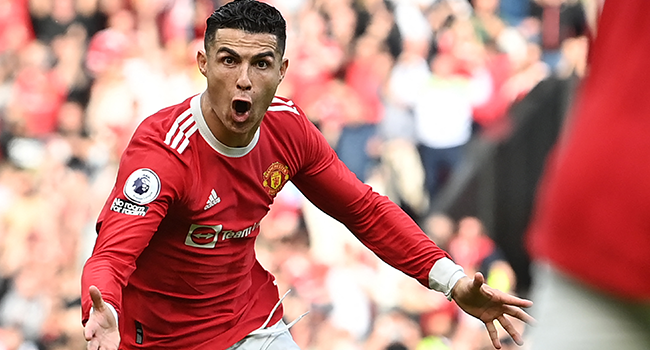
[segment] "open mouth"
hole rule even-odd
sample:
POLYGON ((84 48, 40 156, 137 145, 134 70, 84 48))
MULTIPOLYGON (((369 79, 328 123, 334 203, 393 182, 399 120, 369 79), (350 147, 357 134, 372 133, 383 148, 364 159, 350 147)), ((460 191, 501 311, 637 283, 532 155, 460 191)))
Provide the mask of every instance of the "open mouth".
POLYGON ((239 100, 235 100, 232 105, 233 110, 238 114, 241 115, 246 113, 250 111, 251 107, 251 103, 247 101, 239 100))

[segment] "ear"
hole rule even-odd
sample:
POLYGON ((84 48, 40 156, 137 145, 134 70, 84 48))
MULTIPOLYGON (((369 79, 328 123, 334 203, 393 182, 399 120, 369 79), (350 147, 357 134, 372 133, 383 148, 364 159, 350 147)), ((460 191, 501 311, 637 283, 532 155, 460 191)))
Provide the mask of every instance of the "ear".
POLYGON ((288 68, 289 62, 288 58, 283 58, 283 60, 280 69, 280 81, 281 83, 286 74, 286 72, 288 68))
POLYGON ((207 55, 205 51, 201 50, 200 49, 197 53, 196 59, 199 71, 200 71, 202 75, 207 77, 207 55))

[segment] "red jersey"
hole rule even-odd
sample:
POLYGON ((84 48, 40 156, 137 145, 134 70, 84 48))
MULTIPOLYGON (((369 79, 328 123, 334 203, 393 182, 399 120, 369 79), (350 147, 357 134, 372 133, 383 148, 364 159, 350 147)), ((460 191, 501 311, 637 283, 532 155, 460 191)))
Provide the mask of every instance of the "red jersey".
POLYGON ((647 61, 650 56, 650 2, 643 0, 606 1, 600 19, 595 40, 590 55, 591 62, 588 75, 583 82, 570 121, 558 143, 558 147, 550 159, 542 183, 527 242, 532 257, 538 261, 546 262, 582 281, 614 295, 634 300, 650 300, 650 191, 650 66, 647 61))
MULTIPOLYGON (((432 242, 400 208, 359 181, 342 163, 320 133, 292 101, 276 97, 268 110, 254 139, 248 147, 233 148, 223 145, 210 132, 200 108, 200 95, 162 110, 144 120, 136 131, 122 157, 115 186, 99 217, 96 246, 83 271, 82 290, 87 291, 90 285, 97 285, 105 301, 114 306, 119 316, 122 349, 225 349, 262 325, 279 299, 273 276, 260 265, 255 256, 254 242, 260 231, 260 222, 267 213, 276 195, 288 181, 292 181, 313 203, 348 226, 357 237, 385 261, 429 287, 429 273, 436 260, 449 256, 432 242)), ((92 303, 87 292, 83 293, 83 322, 87 321, 92 303)), ((270 325, 282 319, 282 311, 280 307, 272 317, 270 325)))

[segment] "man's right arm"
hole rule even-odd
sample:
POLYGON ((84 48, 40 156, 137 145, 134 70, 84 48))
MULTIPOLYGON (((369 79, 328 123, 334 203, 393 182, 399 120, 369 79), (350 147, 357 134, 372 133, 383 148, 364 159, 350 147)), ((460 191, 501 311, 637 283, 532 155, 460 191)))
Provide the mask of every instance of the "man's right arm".
POLYGON ((122 289, 127 285, 130 276, 135 270, 136 260, 147 246, 167 212, 169 206, 178 196, 179 188, 184 185, 184 180, 171 162, 164 148, 140 141, 135 137, 124 153, 121 161, 115 185, 100 215, 97 227, 98 233, 92 255, 87 261, 82 272, 82 323, 86 324, 93 304, 89 291, 90 286, 96 286, 102 294, 103 300, 114 308, 118 316, 121 312, 122 289))

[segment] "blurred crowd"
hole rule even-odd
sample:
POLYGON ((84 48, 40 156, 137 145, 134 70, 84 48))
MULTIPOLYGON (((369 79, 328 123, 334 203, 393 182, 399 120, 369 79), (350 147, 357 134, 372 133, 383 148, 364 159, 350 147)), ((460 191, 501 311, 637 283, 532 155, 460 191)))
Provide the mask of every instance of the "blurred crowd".
MULTIPOLYGON (((517 278, 477 217, 455 218, 431 211, 430 204, 464 159, 465 145, 474 137, 504 137, 509 129, 508 109, 548 76, 583 75, 592 12, 587 2, 559 0, 269 0, 284 13, 288 23, 287 57, 291 60, 288 73, 277 93, 298 103, 355 174, 404 208, 467 272, 484 271, 491 286, 514 293, 517 278)), ((119 157, 139 121, 160 109, 204 90, 206 84, 195 64, 196 51, 202 48, 206 17, 221 3, 211 0, 0 0, 0 350, 85 349, 80 322, 80 271, 93 246, 95 220, 113 184, 119 157)), ((291 290, 284 302, 286 318, 290 320, 308 310, 310 314, 291 329, 296 341, 305 350, 351 349, 398 350, 489 349, 490 343, 482 324, 461 314, 454 304, 379 261, 342 226, 305 201, 296 189, 287 185, 263 222, 256 253, 264 266, 276 275, 281 293, 291 290)))

